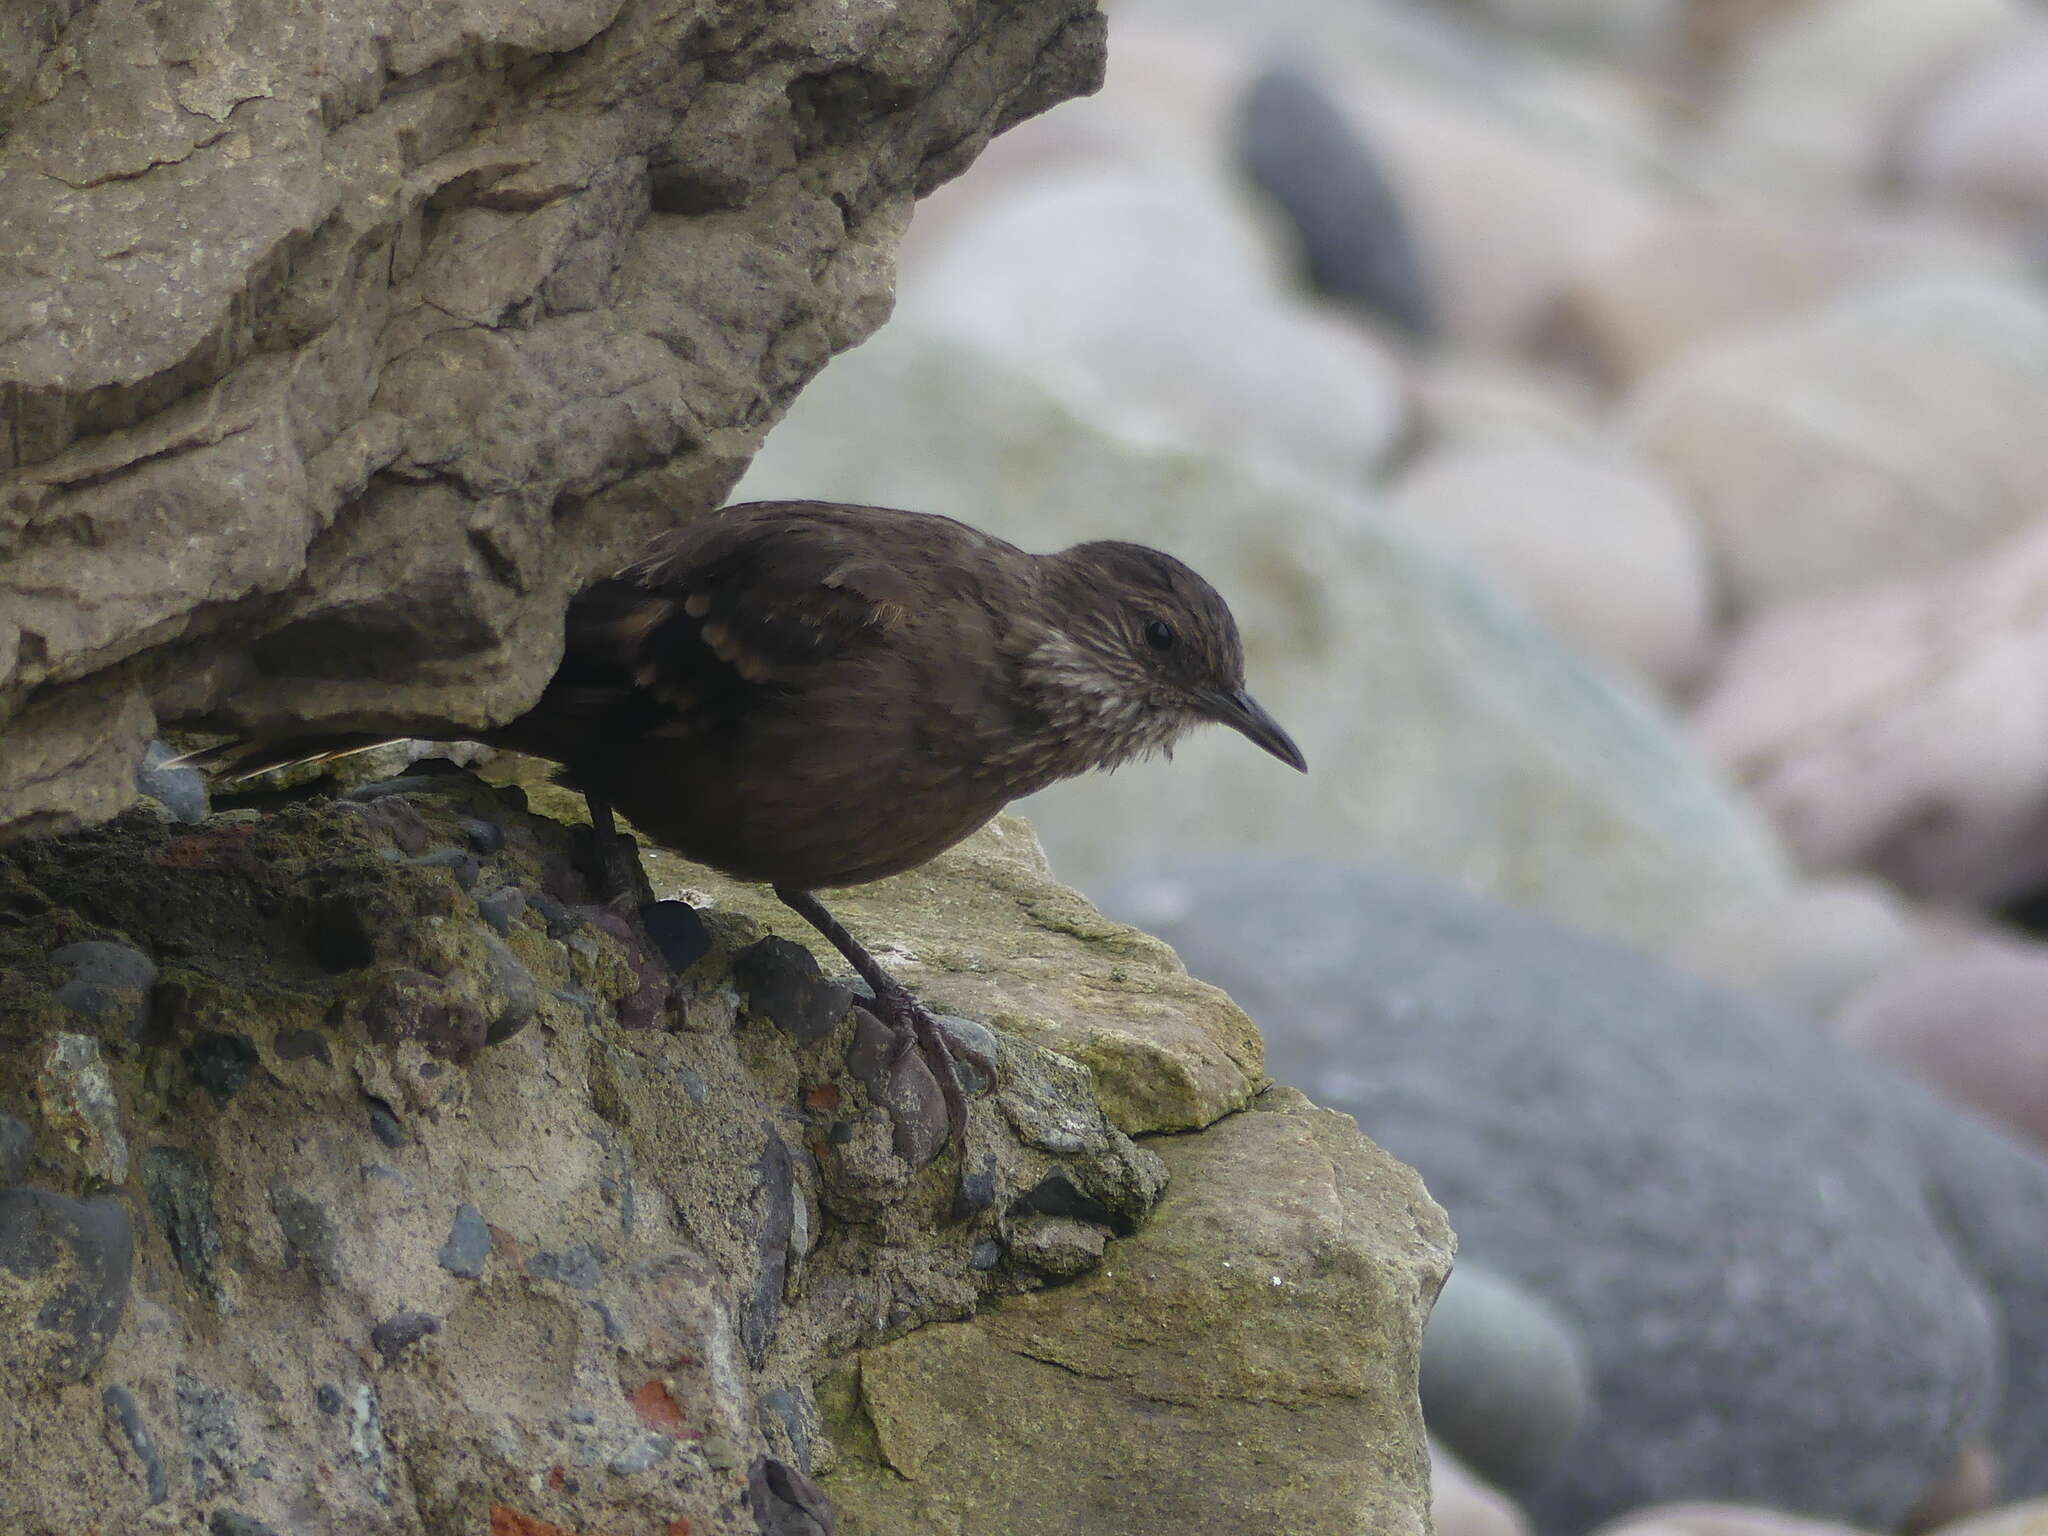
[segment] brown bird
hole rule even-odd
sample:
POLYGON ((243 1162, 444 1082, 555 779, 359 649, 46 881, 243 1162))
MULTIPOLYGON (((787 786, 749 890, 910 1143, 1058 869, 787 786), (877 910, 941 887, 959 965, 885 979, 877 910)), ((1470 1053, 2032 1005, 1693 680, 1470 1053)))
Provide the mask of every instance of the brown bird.
MULTIPOLYGON (((644 558, 581 592, 567 610, 565 656, 531 711, 478 739, 559 763, 562 780, 587 796, 601 844, 616 847, 612 807, 661 845, 737 878, 765 883, 834 945, 873 990, 876 1012, 934 1071, 956 1136, 967 1120, 955 1059, 968 1059, 993 1082, 994 1066, 945 1035, 922 1006, 829 914, 814 892, 881 879, 924 863, 982 826, 1012 800, 1071 776, 1162 750, 1197 723, 1221 722, 1300 771, 1307 765, 1288 733, 1245 692, 1241 641, 1229 608, 1211 586, 1177 559, 1138 544, 1103 540, 1037 556, 945 516, 824 502, 768 502, 730 508, 663 535, 644 558)), ((375 744, 362 738, 216 749, 199 757, 247 773, 375 744)))

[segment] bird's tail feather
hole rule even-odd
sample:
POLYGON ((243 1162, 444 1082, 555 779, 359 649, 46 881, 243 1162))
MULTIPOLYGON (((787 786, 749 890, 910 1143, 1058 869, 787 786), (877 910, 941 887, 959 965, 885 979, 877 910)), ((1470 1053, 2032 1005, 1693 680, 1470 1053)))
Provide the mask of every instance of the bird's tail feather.
POLYGON ((273 770, 305 764, 327 762, 405 738, 377 733, 260 740, 233 739, 183 754, 166 766, 192 766, 221 781, 233 784, 273 770))

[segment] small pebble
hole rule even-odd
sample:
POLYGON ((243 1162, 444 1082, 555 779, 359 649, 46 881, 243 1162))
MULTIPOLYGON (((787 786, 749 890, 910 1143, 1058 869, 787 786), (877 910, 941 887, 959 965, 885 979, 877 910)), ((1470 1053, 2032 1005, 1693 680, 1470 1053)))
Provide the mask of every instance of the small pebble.
POLYGON ((25 1122, 13 1116, 0 1113, 0 1188, 18 1183, 26 1171, 33 1140, 33 1132, 25 1122))
POLYGON ((168 1478, 137 1401, 125 1386, 113 1383, 101 1392, 103 1407, 141 1463, 144 1471, 147 1492, 146 1503, 151 1506, 161 1504, 168 1497, 168 1478))
POLYGON ((478 853, 489 855, 501 851, 505 845, 506 837, 504 830, 498 823, 477 818, 460 818, 458 822, 472 846, 478 853))
POLYGON ((615 1475, 626 1476, 645 1471, 672 1454, 674 1442, 666 1435, 650 1432, 641 1436, 607 1463, 607 1470, 615 1475))
POLYGON ((427 850, 411 860, 413 866, 421 868, 440 868, 449 870, 460 887, 465 890, 472 890, 481 875, 481 862, 473 852, 449 846, 442 846, 427 850))
POLYGON ((479 1279, 492 1246, 492 1235, 478 1208, 466 1203, 457 1207, 448 1236, 438 1255, 440 1266, 458 1278, 479 1279))
POLYGON ((441 1331, 441 1319, 430 1314, 409 1310, 400 1312, 373 1328, 370 1336, 372 1345, 387 1362, 394 1361, 403 1350, 427 1336, 441 1331))
POLYGON ((525 892, 517 886, 505 885, 487 890, 475 899, 480 916, 500 935, 509 935, 516 919, 529 905, 525 892))
POLYGON ((338 1388, 331 1384, 322 1384, 315 1391, 315 1402, 318 1409, 323 1413, 331 1416, 339 1413, 343 1405, 343 1398, 338 1388))
POLYGON ((406 1145, 407 1137, 399 1122, 389 1106, 379 1100, 371 1099, 365 1107, 370 1128, 379 1141, 388 1148, 395 1149, 406 1145))
POLYGON ((649 937, 671 970, 681 974, 709 951, 712 941, 710 930, 697 910, 684 901, 662 900, 643 905, 640 916, 649 937))

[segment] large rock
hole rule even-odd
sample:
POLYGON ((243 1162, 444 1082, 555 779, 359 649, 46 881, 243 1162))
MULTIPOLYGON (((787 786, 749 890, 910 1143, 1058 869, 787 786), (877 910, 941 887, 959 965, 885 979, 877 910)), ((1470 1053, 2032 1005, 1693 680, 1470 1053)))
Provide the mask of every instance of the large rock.
POLYGON ((1699 516, 1724 577, 1729 605, 1738 612, 1917 572, 1983 551, 2032 522, 2048 499, 2048 439, 2037 429, 2048 410, 2048 301, 2029 283, 1980 277, 1902 282, 1855 291, 1816 313, 1695 349, 1645 382, 1630 401, 1625 422, 1628 439, 1677 485, 1699 516))
POLYGON ((1948 0, 1931 6, 1922 0, 1800 0, 1774 7, 1780 13, 1747 35, 1728 70, 1711 130, 1702 145, 1725 177, 1741 176, 1752 185, 1772 185, 1805 198, 1842 199, 1879 164, 1900 108, 1931 82, 1945 62, 2017 34, 2029 9, 2026 0, 1948 0))
POLYGON ((1708 656, 1713 592, 1705 546, 1689 510, 1655 474, 1623 452, 1566 439, 1550 442, 1455 444, 1420 457, 1389 485, 1381 515, 1416 541, 1475 568, 1581 653, 1673 691, 1702 669, 1708 656))
MULTIPOLYGON (((528 812, 524 788, 426 771, 265 815, 233 810, 186 828, 141 810, 74 837, 28 841, 0 857, 0 910, 37 917, 0 929, 0 1174, 32 1162, 40 1187, 0 1190, 1 1381, 0 1458, 32 1472, 0 1479, 0 1528, 13 1532, 141 1529, 427 1531, 800 1531, 838 1504, 840 1528, 922 1536, 1013 1519, 1012 1492, 1129 1471, 1136 1404, 1178 1431, 1147 1487, 1163 1510, 1233 1498, 1302 1533, 1425 1529, 1415 1372, 1423 1319, 1449 1261, 1448 1233, 1420 1185, 1339 1117, 1267 1086, 1244 1014, 1150 941, 1051 882, 1027 827, 1008 822, 840 912, 1000 1062, 1000 1080, 970 1104, 969 1181, 980 1209, 954 1218, 955 1155, 935 1155, 944 1112, 929 1078, 799 945, 770 936, 707 870, 657 859, 657 884, 700 905, 650 908, 684 969, 671 975, 618 913, 588 900, 566 828, 528 812), (111 1112, 136 1152, 125 1184, 91 1199, 96 1155, 38 1083, 45 1043, 84 1040, 106 1059, 111 1112), (120 1008, 78 1012, 75 975, 119 948, 157 966, 148 1031, 135 1039, 120 1008), (944 1396, 904 1391, 903 1362, 945 1356, 944 1396), (999 1298, 1067 1281, 1047 1305, 975 1316, 999 1298), (1076 1374, 1101 1367, 1094 1414, 1077 1413, 1076 1374), (1104 1344, 1107 1317, 1154 1351, 1104 1344), (1176 1131, 1151 1150, 1115 1123, 1176 1131), (1263 1470, 1247 1478, 1238 1443, 1258 1441, 1263 1470), (1174 1214, 1151 1214, 1171 1173, 1174 1214), (273 1469, 327 1466, 312 1483, 273 1469)), ((1080 1533, 1154 1530, 1105 1494, 1080 1533)))
POLYGON ((970 341, 1043 383, 1087 419, 1124 434, 1193 449, 1207 447, 1351 486, 1364 483, 1405 423, 1402 378, 1392 359, 1366 335, 1303 306, 1284 292, 1275 246, 1215 179, 1161 166, 1086 170, 1025 183, 957 223, 922 260, 897 317, 970 341))
POLYGON ((1874 870, 1915 894, 1954 902, 2022 895, 2048 877, 2048 715, 2037 702, 2048 649, 2048 524, 1966 565, 1872 590, 1791 604, 1760 617, 1733 639, 1695 713, 1697 735, 1707 750, 1750 790, 1807 868, 1874 870))
POLYGON ((1096 83, 1103 27, 1089 0, 1034 0, 977 18, 922 0, 849 9, 826 2, 664 11, 589 0, 539 6, 496 0, 435 9, 382 0, 308 18, 292 5, 176 1, 143 13, 119 4, 36 4, 8 95, 0 187, 13 257, 0 275, 0 470, 0 827, 46 831, 103 818, 125 805, 154 723, 210 715, 247 724, 416 723, 444 735, 510 716, 536 695, 555 664, 565 595, 672 520, 718 504, 765 426, 827 357, 872 331, 890 305, 893 249, 913 199, 966 166, 993 132, 1096 83))
POLYGON ((1312 861, 1242 857, 1171 865, 1137 874, 1109 907, 1168 936, 1197 973, 1228 986, 1266 1029, 1274 1075, 1347 1112, 1422 1172, 1459 1231, 1464 1253, 1545 1297, 1583 1334, 1593 1365, 1596 1410, 1554 1474, 1524 1500, 1544 1530, 1575 1533, 1640 1505, 1683 1498, 1756 1503, 1883 1530, 1894 1528, 1980 1438, 1995 1444, 2017 1493, 2048 1487, 2048 1282, 2038 1244, 2048 1217, 2048 1159, 1791 1019, 1520 914, 1402 878, 1312 861))
POLYGON ((1658 945, 1719 908, 1777 890, 1783 877, 1772 845, 1675 736, 1633 696, 1607 683, 1462 573, 1376 523, 1369 503, 1268 481, 1223 458, 1144 445, 1094 426, 991 357, 899 323, 825 373, 770 441, 742 488, 748 495, 791 495, 828 485, 841 495, 954 513, 1038 550, 1100 536, 1144 539, 1176 552, 1220 585, 1246 632, 1250 687, 1301 740, 1311 771, 1302 781, 1222 731, 1199 734, 1173 758, 1062 786, 1029 802, 1057 870, 1085 888, 1147 851, 1252 845, 1375 855, 1510 897, 1572 923, 1658 945))
POLYGON ((1199 1531, 1258 1530, 1426 1536, 1429 1477, 1412 1386, 1421 1341, 1416 1322, 1449 1267, 1449 1230, 1418 1180, 1359 1137, 1351 1122, 1278 1088, 1202 1136, 1159 1141, 1170 1183, 1153 1224, 1116 1248, 1102 1266, 1068 1286, 1014 1298, 961 1325, 928 1328, 862 1356, 857 1392, 832 1427, 854 1451, 823 1482, 839 1504, 846 1536, 929 1530, 1000 1529, 1007 1536, 1051 1536, 1084 1530, 1163 1536, 1199 1531))

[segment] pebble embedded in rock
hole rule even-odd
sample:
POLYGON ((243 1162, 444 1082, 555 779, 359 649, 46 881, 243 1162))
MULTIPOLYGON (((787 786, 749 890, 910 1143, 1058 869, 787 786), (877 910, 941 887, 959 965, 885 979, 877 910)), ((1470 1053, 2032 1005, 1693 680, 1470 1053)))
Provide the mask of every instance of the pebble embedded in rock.
POLYGON ((22 1284, 0 1287, 0 1338, 5 1338, 7 1357, 28 1384, 74 1382, 84 1379, 99 1363, 118 1328, 130 1289, 133 1263, 133 1230, 126 1205, 112 1197, 80 1201, 39 1188, 0 1190, 0 1268, 22 1284))
POLYGON ((127 1177, 130 1152, 120 1126, 120 1108, 98 1041, 87 1035, 59 1031, 48 1038, 36 1080, 37 1101, 45 1122, 63 1144, 82 1161, 87 1175, 110 1184, 122 1183, 127 1177))
POLYGON ((483 1009, 456 980, 410 969, 391 969, 378 976, 359 1005, 363 1022, 372 1040, 387 1045, 414 1039, 439 1059, 461 1063, 471 1060, 488 1041, 489 1028, 483 1009))
POLYGON ((33 1141, 33 1132, 25 1122, 13 1116, 0 1113, 0 1188, 17 1183, 25 1175, 33 1141))
POLYGON ((485 855, 495 854, 505 848, 506 836, 504 828, 498 823, 484 819, 463 817, 458 819, 458 824, 476 852, 485 855))
POLYGON ((211 1174, 207 1161, 196 1152, 182 1147, 163 1145, 146 1148, 139 1157, 144 1197, 152 1218, 183 1275, 205 1295, 218 1299, 218 1270, 223 1244, 212 1195, 211 1174))
MULTIPOLYGON (((402 799, 377 797, 372 799, 362 814, 365 824, 383 833, 390 842, 405 855, 418 855, 424 852, 432 839, 432 830, 422 814, 402 799)), ((355 800, 364 798, 359 790, 348 797, 355 800)))
POLYGON ((1103 1227, 1067 1218, 1038 1216, 1013 1224, 1008 1251, 1018 1263, 1052 1280, 1068 1279, 1088 1271, 1101 1261, 1108 1239, 1103 1227))
POLYGON ((261 1521, 233 1510, 219 1509, 211 1515, 208 1525, 209 1536, 278 1536, 273 1528, 261 1521))
POLYGON ((684 901, 662 900, 643 905, 641 912, 643 926, 670 969, 677 973, 685 972, 709 951, 712 941, 709 929, 696 909, 684 901))
POLYGON ((326 1036, 319 1031, 310 1029, 283 1029, 273 1039, 273 1050, 279 1059, 285 1061, 315 1059, 324 1065, 333 1065, 326 1036))
POLYGON ((795 1190, 793 1164, 788 1147, 771 1131, 755 1172, 762 1200, 761 1214, 755 1226, 757 1265, 754 1289, 740 1320, 742 1343, 750 1363, 759 1368, 780 1319, 797 1195, 795 1190))
POLYGON ((237 1034, 211 1032, 202 1035, 183 1051, 183 1059, 196 1080, 212 1097, 218 1107, 224 1107, 245 1084, 261 1061, 255 1044, 248 1037, 237 1034))
POLYGON ((503 885, 487 891, 476 898, 476 905, 480 916, 500 935, 509 935, 516 919, 527 908, 528 902, 525 892, 517 886, 503 885))
POLYGON ((639 1437, 625 1450, 612 1458, 607 1464, 607 1470, 615 1475, 628 1476, 647 1470, 673 1453, 674 1442, 668 1435, 649 1432, 639 1437))
POLYGON ((372 1345, 387 1362, 395 1361, 404 1349, 425 1337, 440 1332, 441 1321, 438 1317, 422 1312, 408 1310, 400 1312, 372 1328, 370 1337, 372 1345))
MULTIPOLYGON (((806 1475, 773 1457, 759 1456, 748 1467, 748 1501, 761 1536, 830 1536, 836 1525, 836 1516, 821 1489, 806 1475)), ((707 1460, 710 1453, 706 1442, 707 1460)))
POLYGON ((140 1039, 149 1019, 150 994, 158 978, 158 968, 148 956, 129 945, 107 941, 82 941, 60 947, 49 955, 52 962, 70 970, 70 979, 56 988, 56 1001, 85 1019, 117 1026, 129 1041, 140 1039))
POLYGON ((332 1217, 321 1203, 294 1190, 282 1178, 274 1178, 269 1185, 269 1202, 293 1262, 303 1261, 328 1285, 339 1281, 338 1233, 332 1217))
POLYGON ((124 1386, 112 1383, 102 1391, 101 1398, 104 1409, 140 1462, 144 1473, 147 1505, 160 1505, 168 1497, 168 1479, 159 1454, 133 1394, 124 1386))
POLYGON ((439 1252, 438 1260, 442 1268, 459 1278, 480 1279, 492 1245, 492 1235, 477 1206, 466 1203, 458 1206, 447 1237, 439 1252))
POLYGON ((323 1383, 315 1391, 315 1406, 323 1413, 331 1416, 339 1413, 343 1405, 342 1395, 337 1387, 332 1384, 323 1383))
POLYGON ((510 1038, 531 1022, 539 1008, 540 992, 531 971, 505 943, 486 928, 478 927, 473 930, 484 946, 489 980, 499 995, 499 1006, 485 1033, 484 1044, 496 1044, 510 1038))
POLYGON ((542 918, 548 937, 563 941, 585 925, 582 916, 555 898, 543 892, 530 894, 529 903, 542 918))
POLYGON ((148 745, 135 773, 135 787, 140 794, 159 803, 180 823, 193 824, 203 821, 211 813, 204 774, 192 766, 170 766, 177 754, 163 742, 153 740, 148 745))
POLYGON ((394 1149, 404 1146, 408 1139, 395 1114, 388 1105, 379 1100, 370 1099, 365 1106, 368 1123, 373 1134, 385 1147, 394 1149))
POLYGON ((448 870, 462 889, 466 891, 474 888, 481 873, 481 863, 476 854, 467 850, 446 846, 426 850, 411 860, 415 868, 438 868, 448 870))
POLYGON ((843 1019, 855 996, 849 987, 825 978, 814 956, 804 946, 788 939, 773 936, 761 939, 740 952, 734 959, 733 976, 750 1012, 775 1024, 804 1046, 820 1041, 843 1019))
POLYGON ((535 1254, 527 1261, 526 1272, 534 1279, 556 1282, 576 1290, 587 1290, 596 1286, 602 1278, 602 1255, 588 1245, 577 1243, 564 1252, 544 1252, 535 1254))

